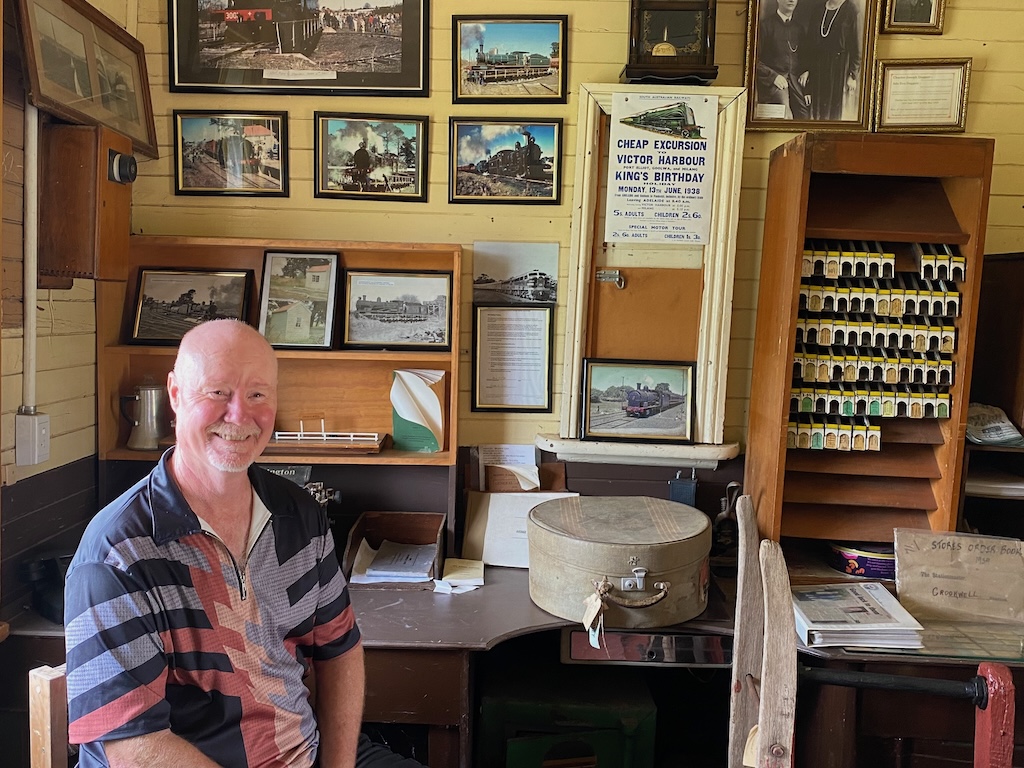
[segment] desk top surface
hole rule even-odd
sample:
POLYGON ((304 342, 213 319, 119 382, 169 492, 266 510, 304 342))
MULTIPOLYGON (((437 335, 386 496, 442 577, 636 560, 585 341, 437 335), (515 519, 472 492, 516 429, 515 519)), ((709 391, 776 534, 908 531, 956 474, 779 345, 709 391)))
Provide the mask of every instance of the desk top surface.
MULTIPOLYGON (((475 590, 457 595, 438 593, 425 589, 351 588, 350 593, 367 649, 427 649, 485 651, 508 639, 522 635, 577 625, 546 612, 536 606, 529 596, 529 578, 527 569, 493 567, 485 568, 485 585, 475 590)), ((714 581, 706 611, 694 620, 666 629, 731 635, 734 613, 727 585, 724 591, 714 581)), ((63 628, 28 610, 11 619, 11 630, 13 634, 38 636, 63 636, 63 628)))
MULTIPOLYGON (((488 566, 485 570, 485 585, 473 591, 457 595, 437 593, 427 590, 352 589, 350 592, 367 648, 431 648, 470 650, 488 650, 504 640, 535 632, 577 625, 577 623, 561 619, 538 608, 530 598, 528 570, 488 566)), ((708 609, 697 619, 666 629, 721 634, 732 634, 734 613, 723 591, 716 587, 710 592, 708 609)))

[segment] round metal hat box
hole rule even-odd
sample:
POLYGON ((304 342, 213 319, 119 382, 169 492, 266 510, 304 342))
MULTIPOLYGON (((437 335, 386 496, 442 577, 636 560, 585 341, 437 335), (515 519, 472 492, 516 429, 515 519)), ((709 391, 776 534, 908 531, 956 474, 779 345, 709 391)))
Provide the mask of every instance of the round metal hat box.
POLYGON ((711 527, 709 518, 702 512, 685 504, 648 497, 596 497, 579 496, 546 501, 534 507, 528 515, 529 578, 530 596, 540 608, 561 618, 583 622, 586 599, 597 592, 603 595, 605 627, 611 628, 644 628, 666 626, 689 620, 703 612, 707 604, 711 527))

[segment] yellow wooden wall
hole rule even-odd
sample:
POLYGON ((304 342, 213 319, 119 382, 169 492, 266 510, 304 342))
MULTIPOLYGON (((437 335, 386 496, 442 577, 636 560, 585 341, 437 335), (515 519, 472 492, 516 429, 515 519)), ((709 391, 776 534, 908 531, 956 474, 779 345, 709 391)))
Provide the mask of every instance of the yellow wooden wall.
MULTIPOLYGON (((451 15, 503 10, 467 0, 430 1, 430 97, 421 99, 349 97, 263 96, 169 93, 166 0, 95 0, 95 4, 137 36, 146 46, 162 159, 140 159, 140 176, 134 187, 132 228, 135 233, 366 240, 457 242, 466 248, 463 296, 471 298, 472 244, 475 240, 554 241, 561 245, 560 280, 567 278, 578 87, 579 82, 616 82, 627 52, 628 0, 521 0, 510 13, 568 13, 570 21, 568 48, 569 103, 565 105, 452 105, 451 100, 451 15), (430 122, 429 203, 419 204, 314 199, 312 192, 313 160, 312 115, 314 110, 427 115, 430 122), (176 197, 173 193, 172 109, 285 109, 289 116, 291 194, 289 198, 176 197), (449 116, 509 116, 564 118, 563 204, 557 206, 449 205, 447 192, 449 116)), ((1018 0, 947 0, 945 30, 942 36, 882 35, 878 45, 879 58, 972 56, 974 60, 967 124, 968 134, 997 137, 987 244, 987 252, 1023 250, 1024 140, 1024 5, 1018 0)), ((53 387, 40 388, 40 408, 53 414, 70 412, 53 423, 52 461, 38 467, 13 469, 13 413, 20 395, 18 332, 5 329, 2 360, 3 424, 2 462, 8 481, 91 454, 93 427, 81 422, 82 402, 88 402, 90 365, 79 332, 88 333, 88 322, 80 317, 77 302, 89 303, 92 286, 81 280, 71 292, 43 292, 39 306, 56 320, 40 332, 53 338, 53 387), (61 364, 61 344, 75 352, 67 364, 61 364)), ((748 401, 754 386, 750 376, 768 154, 791 135, 783 133, 747 133, 745 141, 725 440, 743 442, 748 401)), ((460 445, 488 442, 532 442, 535 432, 558 432, 558 412, 551 415, 487 415, 469 413, 469 306, 462 306, 462 377, 460 445)), ((717 18, 718 85, 742 85, 746 27, 746 0, 719 0, 717 18)), ((555 383, 560 382, 566 312, 563 304, 556 314, 555 383)))

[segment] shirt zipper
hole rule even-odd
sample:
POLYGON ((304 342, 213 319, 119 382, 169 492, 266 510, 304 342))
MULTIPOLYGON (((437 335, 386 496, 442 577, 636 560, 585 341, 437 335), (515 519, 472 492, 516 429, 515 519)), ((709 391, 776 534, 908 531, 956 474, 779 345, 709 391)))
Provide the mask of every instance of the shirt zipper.
POLYGON ((239 588, 240 598, 243 601, 247 599, 247 589, 244 568, 240 568, 236 560, 230 550, 220 537, 209 531, 203 530, 204 535, 208 536, 219 544, 227 553, 235 573, 239 588))
POLYGON ((232 564, 238 582, 240 598, 243 602, 247 599, 248 593, 246 578, 246 571, 248 560, 248 556, 256 542, 259 539, 266 527, 268 519, 256 534, 251 544, 247 547, 245 560, 241 567, 227 546, 220 537, 210 531, 204 529, 203 533, 218 542, 226 551, 232 564))

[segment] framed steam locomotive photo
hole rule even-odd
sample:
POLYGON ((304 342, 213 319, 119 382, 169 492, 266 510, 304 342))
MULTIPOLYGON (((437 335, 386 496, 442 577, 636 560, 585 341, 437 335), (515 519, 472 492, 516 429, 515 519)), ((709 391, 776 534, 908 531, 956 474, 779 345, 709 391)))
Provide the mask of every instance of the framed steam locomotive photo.
POLYGON ((509 120, 450 117, 450 136, 449 203, 464 203, 559 204, 561 192, 561 164, 562 120, 557 118, 509 120))
POLYGON ((425 202, 427 185, 426 164, 429 148, 427 137, 428 118, 424 116, 387 116, 314 112, 315 177, 313 194, 317 197, 425 202))
POLYGON ((483 16, 454 16, 452 20, 453 46, 453 103, 565 103, 567 99, 567 68, 561 64, 567 61, 566 44, 568 17, 564 15, 487 15, 483 16))
POLYGON ((694 363, 613 359, 584 358, 581 440, 693 443, 695 405, 693 399, 694 363))
POLYGON ((426 0, 396 0, 344 3, 319 4, 305 0, 169 0, 170 56, 170 87, 171 91, 340 95, 421 96, 428 94, 428 5, 426 0))
POLYGON ((350 348, 410 350, 415 349, 443 351, 451 347, 453 273, 438 271, 407 272, 387 270, 348 270, 345 274, 345 317, 343 346, 350 348))
POLYGON ((228 318, 245 321, 248 314, 249 300, 254 274, 252 270, 141 268, 139 272, 135 303, 134 321, 130 333, 129 343, 152 345, 177 345, 188 330, 207 320, 228 318))
POLYGON ((177 111, 173 111, 175 142, 175 195, 217 195, 288 196, 287 112, 259 112, 177 111))

